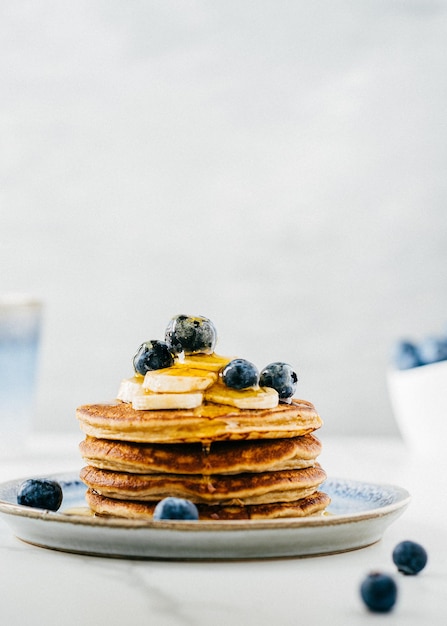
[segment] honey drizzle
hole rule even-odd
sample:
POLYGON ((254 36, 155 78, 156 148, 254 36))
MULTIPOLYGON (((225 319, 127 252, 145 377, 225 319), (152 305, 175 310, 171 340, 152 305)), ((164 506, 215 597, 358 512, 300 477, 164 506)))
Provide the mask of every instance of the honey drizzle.
POLYGON ((202 446, 201 450, 202 458, 202 466, 205 471, 206 469, 206 473, 209 474, 210 467, 209 456, 210 455, 212 442, 209 440, 202 442, 201 446, 202 446))

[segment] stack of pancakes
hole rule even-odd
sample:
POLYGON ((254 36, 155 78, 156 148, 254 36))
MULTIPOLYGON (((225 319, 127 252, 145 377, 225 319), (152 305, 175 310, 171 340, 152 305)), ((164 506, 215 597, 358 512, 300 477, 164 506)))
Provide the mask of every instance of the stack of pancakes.
POLYGON ((316 460, 321 451, 321 443, 312 433, 322 425, 321 419, 310 402, 295 399, 288 403, 280 403, 273 409, 242 409, 205 402, 194 410, 134 410, 131 404, 120 401, 109 404, 86 405, 78 408, 77 417, 86 438, 80 445, 81 454, 88 464, 81 472, 81 478, 88 487, 87 500, 91 509, 97 514, 134 518, 151 519, 156 505, 163 498, 171 496, 189 499, 198 507, 200 520, 265 519, 283 517, 301 517, 322 513, 329 503, 329 497, 319 489, 327 476, 316 460))

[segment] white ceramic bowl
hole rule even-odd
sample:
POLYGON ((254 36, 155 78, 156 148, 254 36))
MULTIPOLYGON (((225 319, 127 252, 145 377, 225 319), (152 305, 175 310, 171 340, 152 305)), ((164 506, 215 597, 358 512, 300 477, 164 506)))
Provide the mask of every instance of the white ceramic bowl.
POLYGON ((388 372, 388 386, 390 399, 398 426, 404 440, 413 451, 420 452, 433 451, 433 447, 437 445, 444 445, 447 438, 447 360, 407 370, 392 370, 388 372))

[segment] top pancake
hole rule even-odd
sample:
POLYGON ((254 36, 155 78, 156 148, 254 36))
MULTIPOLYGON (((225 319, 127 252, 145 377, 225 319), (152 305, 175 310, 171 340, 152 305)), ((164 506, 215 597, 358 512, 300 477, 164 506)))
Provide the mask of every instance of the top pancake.
POLYGON ((136 410, 129 404, 118 401, 108 404, 85 405, 78 408, 76 414, 83 432, 94 437, 123 441, 154 443, 191 443, 195 442, 208 443, 214 441, 253 439, 270 439, 302 436, 319 428, 322 424, 322 420, 311 403, 304 400, 294 399, 290 404, 281 403, 273 409, 239 409, 225 405, 205 403, 195 409, 185 410, 136 410))

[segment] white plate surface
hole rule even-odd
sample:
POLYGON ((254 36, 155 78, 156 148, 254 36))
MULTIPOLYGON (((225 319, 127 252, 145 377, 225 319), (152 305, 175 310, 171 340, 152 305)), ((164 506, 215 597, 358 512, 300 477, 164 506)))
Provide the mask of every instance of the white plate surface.
POLYGON ((17 505, 17 492, 24 478, 0 484, 0 514, 10 526, 17 537, 27 542, 43 547, 85 554, 133 558, 178 559, 238 559, 306 556, 336 553, 364 547, 380 540, 387 527, 402 514, 410 500, 409 493, 401 487, 333 478, 327 480, 321 488, 333 498, 326 515, 304 518, 292 518, 272 520, 228 521, 145 521, 100 517, 85 514, 85 486, 75 474, 62 473, 48 476, 61 484, 64 496, 61 510, 52 512, 17 505))

